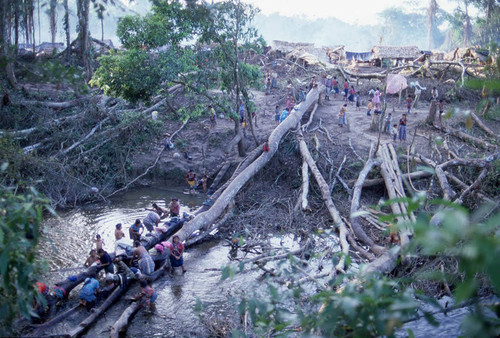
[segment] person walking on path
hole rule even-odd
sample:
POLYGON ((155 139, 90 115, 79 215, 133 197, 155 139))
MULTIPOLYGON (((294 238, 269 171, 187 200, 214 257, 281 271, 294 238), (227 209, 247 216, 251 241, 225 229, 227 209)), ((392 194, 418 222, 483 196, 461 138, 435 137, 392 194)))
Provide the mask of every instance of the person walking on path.
POLYGON ((331 76, 329 75, 325 78, 324 82, 326 89, 325 100, 330 100, 330 94, 332 90, 332 83, 331 76))
POLYGON ((399 121, 399 140, 402 142, 406 142, 406 127, 407 123, 406 114, 403 114, 401 119, 399 121))
POLYGON ((344 83, 344 101, 347 101, 348 97, 349 89, 349 84, 347 80, 347 78, 344 83))
POLYGON ((338 123, 340 127, 342 127, 346 124, 346 120, 347 104, 344 104, 340 109, 338 117, 338 123))
POLYGON ((211 106, 213 105, 209 105, 208 108, 209 112, 210 126, 211 129, 214 129, 216 125, 216 116, 215 109, 211 106))
POLYGON ((355 94, 356 96, 356 92, 353 85, 352 87, 351 85, 350 91, 349 89, 349 94, 348 99, 352 106, 354 104, 355 94))
POLYGON ((376 106, 381 104, 381 102, 380 98, 382 94, 380 92, 378 87, 377 86, 376 90, 373 95, 373 101, 372 99, 373 104, 377 105, 376 106))
POLYGON ((275 116, 274 114, 275 120, 275 125, 279 125, 280 119, 280 115, 281 115, 278 104, 275 108, 275 116))
POLYGON ((361 97, 359 92, 357 93, 356 94, 356 111, 360 111, 361 107, 360 109, 361 105, 361 97))
POLYGON ((336 76, 335 75, 332 81, 332 89, 334 93, 334 99, 336 98, 338 93, 339 93, 339 83, 336 76))

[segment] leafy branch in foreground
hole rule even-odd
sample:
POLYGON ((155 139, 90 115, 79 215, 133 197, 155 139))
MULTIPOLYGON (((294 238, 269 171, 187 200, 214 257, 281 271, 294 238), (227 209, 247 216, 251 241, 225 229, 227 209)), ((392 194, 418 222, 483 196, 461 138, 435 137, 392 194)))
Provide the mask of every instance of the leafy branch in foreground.
MULTIPOLYGON (((421 318, 421 312, 431 325, 439 325, 429 311, 422 308, 425 302, 441 312, 446 311, 435 299, 412 287, 412 283, 420 281, 424 278, 442 283, 444 278, 453 283, 449 285, 453 292, 455 304, 470 304, 470 314, 463 318, 461 329, 467 336, 495 336, 500 333, 499 304, 484 306, 480 296, 486 290, 497 293, 500 288, 500 214, 493 214, 494 207, 486 206, 472 213, 460 205, 440 200, 430 202, 438 207, 437 216, 443 219, 439 227, 430 225, 432 216, 423 209, 425 198, 409 198, 405 201, 417 215, 417 222, 410 224, 399 224, 401 228, 412 228, 414 235, 409 245, 401 254, 406 258, 400 264, 407 264, 406 260, 416 258, 453 258, 459 263, 457 271, 447 274, 424 267, 425 274, 420 272, 401 278, 391 278, 377 274, 350 273, 332 278, 321 279, 321 283, 315 288, 306 287, 302 284, 283 284, 284 279, 295 280, 294 257, 290 256, 273 265, 273 277, 267 277, 265 291, 261 287, 250 296, 246 295, 240 298, 238 308, 241 315, 249 314, 253 332, 260 335, 285 335, 297 331, 311 335, 356 337, 367 336, 393 336, 397 330, 402 328, 405 322, 421 318)), ((238 269, 228 265, 223 271, 222 279, 234 277, 238 269)), ((235 336, 244 336, 243 332, 234 328, 235 336)), ((391 221, 399 215, 387 215, 391 221)), ((239 270, 244 272, 244 264, 240 264, 239 270)))
MULTIPOLYGON (((31 189, 23 193, 18 193, 17 189, 0 185, 0 336, 12 334, 12 321, 19 315, 28 318, 37 316, 33 309, 33 300, 43 305, 44 299, 34 288, 35 282, 45 267, 43 261, 36 257, 36 250, 39 239, 39 228, 44 210, 52 210, 49 206, 49 201, 44 198, 35 190, 31 189)), ((2 176, 7 168, 7 164, 3 163, 0 172, 2 176)))

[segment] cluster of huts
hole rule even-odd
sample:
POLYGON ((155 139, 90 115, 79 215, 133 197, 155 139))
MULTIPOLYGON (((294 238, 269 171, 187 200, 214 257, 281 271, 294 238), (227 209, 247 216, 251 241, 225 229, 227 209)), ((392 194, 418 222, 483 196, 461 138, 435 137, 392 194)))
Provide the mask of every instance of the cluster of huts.
POLYGON ((347 64, 352 63, 358 65, 366 64, 377 67, 393 66, 398 66, 412 62, 424 62, 427 58, 436 61, 451 61, 464 60, 474 62, 484 63, 488 56, 487 52, 473 47, 465 48, 458 48, 448 53, 441 51, 426 51, 422 50, 416 46, 373 46, 370 51, 362 52, 353 52, 346 50, 344 46, 316 48, 313 43, 294 43, 275 40, 273 44, 274 49, 285 54, 287 58, 296 60, 306 64, 316 64, 321 61, 336 64, 347 64), (327 56, 322 60, 322 56, 317 54, 320 49, 322 54, 327 56))

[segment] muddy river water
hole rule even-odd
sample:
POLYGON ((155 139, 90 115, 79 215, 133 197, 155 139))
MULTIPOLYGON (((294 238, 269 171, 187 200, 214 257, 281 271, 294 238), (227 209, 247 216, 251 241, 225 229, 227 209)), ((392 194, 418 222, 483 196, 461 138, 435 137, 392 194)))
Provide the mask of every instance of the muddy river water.
MULTIPOLYGON (((251 272, 226 281, 221 281, 221 268, 229 263, 228 255, 230 248, 220 240, 209 240, 186 251, 184 257, 187 273, 183 274, 178 271, 173 275, 166 275, 154 284, 158 293, 157 308, 155 314, 149 314, 142 311, 135 316, 127 330, 126 336, 197 337, 209 336, 209 332, 201 323, 195 308, 197 300, 201 301, 211 314, 227 312, 231 306, 230 300, 234 290, 244 289, 257 276, 257 272, 251 272)), ((81 267, 94 243, 95 234, 100 234, 104 240, 104 250, 114 251, 114 231, 116 223, 122 223, 124 232, 128 235, 128 229, 135 219, 145 217, 153 201, 164 207, 169 203, 172 197, 178 197, 181 204, 181 212, 190 212, 200 206, 205 197, 201 195, 184 195, 181 188, 174 190, 167 190, 146 188, 131 191, 114 199, 108 204, 86 206, 59 213, 59 217, 46 220, 40 255, 48 260, 51 272, 45 280, 49 285, 82 271, 81 267)), ((86 337, 100 337, 109 335, 109 329, 129 303, 122 300, 108 310, 103 317, 86 333, 86 337)), ((77 314, 45 334, 63 334, 79 323, 85 317, 77 314)), ((138 286, 132 286, 127 295, 133 295, 139 291, 138 286)), ((76 298, 80 285, 72 291, 70 298, 76 298)))
MULTIPOLYGON (((212 239, 187 250, 184 257, 187 273, 183 274, 179 271, 171 275, 166 275, 154 284, 158 294, 156 311, 152 314, 142 310, 133 318, 123 337, 207 337, 211 335, 206 325, 201 324, 199 315, 195 310, 197 302, 202 302, 205 314, 212 318, 224 318, 229 314, 234 314, 233 297, 242 293, 259 284, 260 272, 255 270, 237 275, 233 279, 221 280, 221 268, 230 263, 229 254, 230 249, 223 240, 212 239)), ((44 280, 50 285, 82 271, 82 266, 90 250, 94 245, 93 240, 96 234, 100 234, 104 240, 104 248, 109 251, 114 251, 114 231, 116 223, 122 223, 124 232, 128 235, 128 229, 135 219, 145 217, 153 201, 164 207, 169 203, 172 197, 178 197, 181 204, 181 212, 194 211, 204 200, 204 195, 184 195, 180 187, 172 190, 145 188, 133 190, 115 198, 108 204, 90 205, 59 213, 59 217, 47 219, 45 223, 40 256, 48 260, 51 272, 44 280)), ((443 325, 439 328, 433 327, 423 320, 410 323, 397 335, 401 337, 407 336, 407 329, 411 329, 416 337, 432 336, 441 337, 452 337, 460 334, 459 323, 468 310, 462 309, 439 320, 443 325)), ((85 333, 85 337, 107 337, 111 327, 130 302, 125 300, 121 300, 113 306, 85 333)), ((52 335, 65 334, 89 314, 80 312, 44 334, 52 335)), ((285 246, 292 250, 299 247, 291 235, 270 240, 276 246, 285 246)), ((138 285, 133 285, 126 295, 133 295, 139 291, 138 285)), ((76 298, 80 285, 70 294, 70 302, 76 298)))

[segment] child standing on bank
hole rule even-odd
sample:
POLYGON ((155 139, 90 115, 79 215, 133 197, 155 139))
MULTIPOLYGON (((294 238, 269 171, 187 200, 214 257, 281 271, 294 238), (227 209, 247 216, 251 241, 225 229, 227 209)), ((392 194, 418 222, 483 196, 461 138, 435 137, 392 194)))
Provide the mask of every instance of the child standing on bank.
POLYGON ((397 124, 393 124, 391 131, 391 135, 392 135, 393 142, 396 142, 397 137, 398 133, 397 124))
POLYGON ((371 116, 371 111, 373 108, 373 104, 371 99, 370 98, 367 106, 367 116, 371 116))
POLYGON ((359 91, 356 95, 356 111, 360 111, 361 101, 361 97, 359 93, 359 91))
POLYGON ((275 116, 274 114, 275 120, 275 125, 279 125, 279 123, 281 112, 279 111, 279 107, 278 104, 275 108, 275 116))
POLYGON ((407 123, 406 114, 403 114, 402 117, 399 122, 399 140, 402 142, 406 142, 406 127, 407 123))
POLYGON ((407 101, 407 114, 410 114, 411 109, 413 100, 412 99, 410 96, 407 96, 406 103, 407 101))

